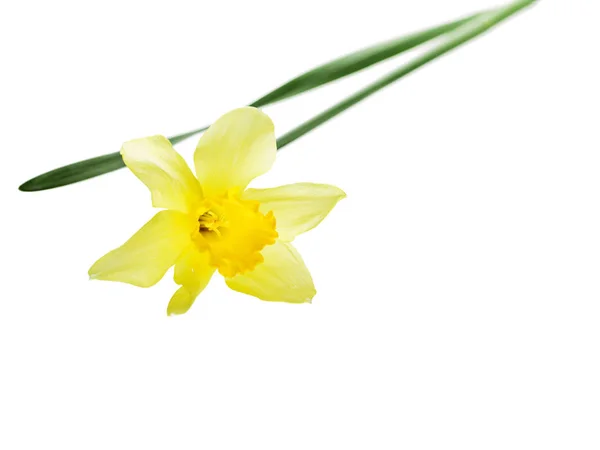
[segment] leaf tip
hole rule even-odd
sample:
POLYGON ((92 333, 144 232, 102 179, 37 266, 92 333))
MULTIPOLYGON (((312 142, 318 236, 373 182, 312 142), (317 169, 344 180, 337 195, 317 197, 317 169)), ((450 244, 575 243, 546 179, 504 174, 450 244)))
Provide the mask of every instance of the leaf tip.
POLYGON ((37 190, 32 182, 34 180, 33 179, 25 182, 18 187, 18 190, 22 192, 32 192, 37 190))

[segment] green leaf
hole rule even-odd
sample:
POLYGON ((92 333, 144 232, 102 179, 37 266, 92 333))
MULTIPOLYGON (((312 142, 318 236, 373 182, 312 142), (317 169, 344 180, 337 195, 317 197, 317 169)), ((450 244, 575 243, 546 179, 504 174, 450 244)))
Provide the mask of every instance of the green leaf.
MULTIPOLYGON (((481 13, 474 15, 372 46, 347 55, 325 64, 295 78, 255 101, 250 106, 262 107, 305 92, 361 70, 411 49, 430 40, 438 37, 485 14, 481 13)), ((18 188, 22 191, 37 191, 55 188, 92 178, 125 167, 119 152, 109 154, 85 160, 55 169, 38 176, 24 183, 18 188)), ((208 127, 203 127, 189 132, 170 137, 170 141, 175 144, 204 131, 208 127)))
POLYGON ((416 47, 428 41, 438 37, 480 16, 485 13, 479 13, 429 29, 377 44, 359 51, 343 56, 333 61, 320 66, 292 80, 252 103, 251 106, 260 107, 297 95, 354 73, 416 47))

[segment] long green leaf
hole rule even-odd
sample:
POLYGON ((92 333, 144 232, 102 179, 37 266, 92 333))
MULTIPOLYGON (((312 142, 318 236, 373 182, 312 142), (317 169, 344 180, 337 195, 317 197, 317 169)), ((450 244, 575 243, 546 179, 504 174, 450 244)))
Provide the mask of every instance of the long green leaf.
MULTIPOLYGON (((262 107, 305 92, 361 70, 411 49, 428 41, 438 37, 479 17, 484 13, 474 15, 372 46, 347 55, 325 64, 295 78, 255 101, 249 106, 262 107)), ((119 152, 115 152, 74 163, 52 170, 36 177, 24 183, 18 188, 22 191, 39 191, 59 187, 101 175, 125 167, 119 152)), ((208 127, 203 127, 189 132, 170 137, 171 143, 176 144, 203 131, 208 127)))
POLYGON ((524 8, 533 4, 537 0, 520 0, 501 8, 483 14, 448 33, 441 43, 413 60, 393 71, 307 121, 277 139, 277 147, 280 149, 364 99, 390 84, 459 46, 471 40, 524 8))

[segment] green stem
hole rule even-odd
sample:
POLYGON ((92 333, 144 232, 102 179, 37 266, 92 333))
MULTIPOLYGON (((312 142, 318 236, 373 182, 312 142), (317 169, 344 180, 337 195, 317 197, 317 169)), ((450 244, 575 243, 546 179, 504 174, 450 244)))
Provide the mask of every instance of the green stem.
POLYGON ((479 35, 526 7, 532 4, 537 0, 521 0, 497 10, 483 14, 453 31, 449 32, 442 43, 406 64, 388 74, 324 111, 278 138, 277 143, 278 149, 280 149, 337 115, 364 99, 390 84, 479 35))

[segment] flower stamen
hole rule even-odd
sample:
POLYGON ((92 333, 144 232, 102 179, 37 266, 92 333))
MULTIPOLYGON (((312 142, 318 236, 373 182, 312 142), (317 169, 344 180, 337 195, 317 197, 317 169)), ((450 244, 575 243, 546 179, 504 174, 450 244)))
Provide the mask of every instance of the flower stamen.
POLYGON ((219 229, 221 226, 225 225, 223 218, 214 212, 210 210, 205 212, 200 216, 198 220, 199 224, 199 233, 214 232, 217 236, 221 237, 221 233, 219 229))

